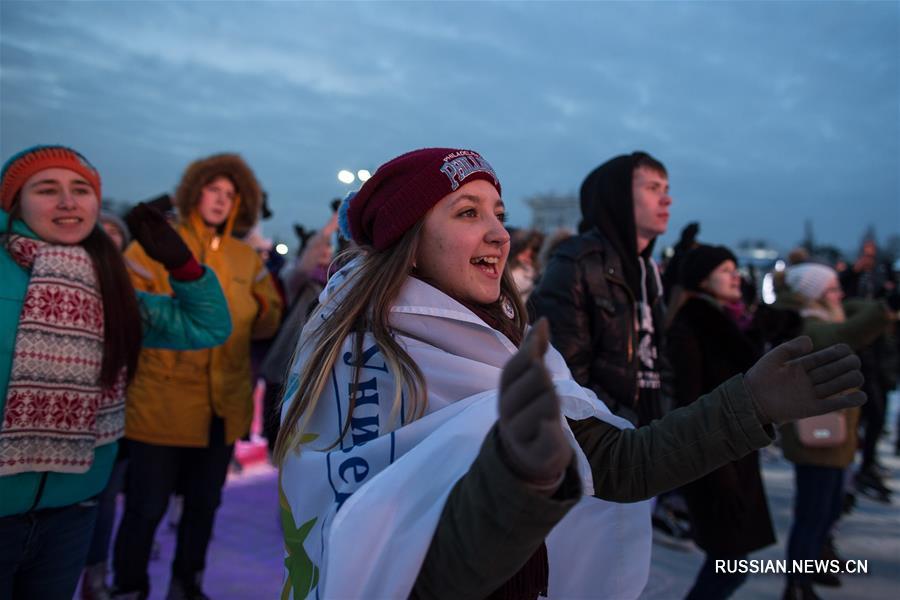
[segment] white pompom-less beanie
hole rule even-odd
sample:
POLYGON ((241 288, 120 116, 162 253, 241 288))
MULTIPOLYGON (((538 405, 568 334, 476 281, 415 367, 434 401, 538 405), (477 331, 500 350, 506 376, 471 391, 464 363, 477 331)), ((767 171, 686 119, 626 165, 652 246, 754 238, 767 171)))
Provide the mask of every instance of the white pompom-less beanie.
POLYGON ((803 263, 792 267, 787 270, 785 281, 789 288, 810 301, 819 300, 824 294, 829 285, 837 276, 837 271, 825 265, 813 263, 803 263))

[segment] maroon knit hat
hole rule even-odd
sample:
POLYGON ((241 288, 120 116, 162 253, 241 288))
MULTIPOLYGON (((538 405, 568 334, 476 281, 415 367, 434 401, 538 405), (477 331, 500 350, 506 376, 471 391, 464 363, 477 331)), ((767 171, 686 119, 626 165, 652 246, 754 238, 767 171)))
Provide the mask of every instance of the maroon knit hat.
POLYGON ((357 244, 371 246, 377 251, 385 250, 394 244, 440 200, 466 183, 480 179, 490 182, 501 193, 500 183, 492 167, 479 153, 470 150, 446 148, 426 148, 412 151, 395 158, 382 165, 350 201, 347 210, 347 220, 352 238, 357 244))

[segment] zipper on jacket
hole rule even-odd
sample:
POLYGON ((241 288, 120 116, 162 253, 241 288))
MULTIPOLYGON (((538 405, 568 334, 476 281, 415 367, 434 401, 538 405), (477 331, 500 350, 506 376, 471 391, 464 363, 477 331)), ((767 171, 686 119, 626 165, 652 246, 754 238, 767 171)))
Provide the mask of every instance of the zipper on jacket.
POLYGON ((633 407, 637 407, 640 395, 640 389, 636 382, 636 369, 633 369, 633 359, 634 355, 633 342, 633 338, 635 334, 634 327, 635 315, 634 313, 636 302, 634 295, 624 280, 608 274, 606 274, 606 278, 611 282, 621 286, 625 291, 631 302, 632 310, 631 318, 628 327, 627 360, 629 366, 632 370, 634 376, 631 383, 634 389, 633 398, 633 407))
MULTIPOLYGON (((631 302, 632 308, 633 312, 636 301, 632 292, 624 280, 608 274, 606 274, 606 278, 611 282, 621 286, 625 291, 631 302)), ((632 317, 628 326, 627 362, 631 364, 633 357, 634 313, 632 312, 632 317)))
MULTIPOLYGON (((208 402, 210 417, 210 424, 207 428, 206 434, 207 440, 206 447, 210 447, 211 441, 211 426, 212 420, 218 416, 215 409, 214 392, 214 347, 207 350, 208 355, 207 362, 207 386, 208 402)), ((216 231, 209 243, 204 243, 202 236, 198 236, 200 240, 200 245, 203 255, 203 259, 205 262, 208 251, 217 252, 222 242, 222 238, 216 231)), ((223 423, 223 441, 227 442, 225 417, 221 416, 223 423)), ((220 283, 223 293, 227 295, 226 289, 220 279, 220 283)), ((218 274, 213 271, 213 272, 219 280, 218 274)))

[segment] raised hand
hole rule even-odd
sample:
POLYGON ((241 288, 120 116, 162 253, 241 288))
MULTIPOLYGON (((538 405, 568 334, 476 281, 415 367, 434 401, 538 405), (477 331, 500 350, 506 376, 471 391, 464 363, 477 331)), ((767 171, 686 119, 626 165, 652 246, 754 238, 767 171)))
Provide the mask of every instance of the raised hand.
POLYGON ((518 351, 505 366, 501 376, 499 406, 499 432, 502 445, 511 468, 526 481, 538 485, 549 485, 558 480, 572 459, 573 451, 563 431, 560 414, 559 400, 555 393, 550 374, 544 365, 542 358, 549 345, 549 325, 546 318, 541 318, 532 328, 518 351))
POLYGON ((846 344, 839 344, 814 352, 811 339, 803 335, 775 348, 761 358, 745 375, 745 382, 753 400, 761 422, 780 424, 837 410, 862 405, 866 400, 866 395, 859 390, 864 380, 861 372, 859 359, 846 344))
POLYGON ((140 243, 147 255, 154 260, 163 264, 168 271, 184 266, 192 257, 191 252, 179 235, 169 224, 161 212, 148 204, 139 202, 124 218, 134 240, 140 243))

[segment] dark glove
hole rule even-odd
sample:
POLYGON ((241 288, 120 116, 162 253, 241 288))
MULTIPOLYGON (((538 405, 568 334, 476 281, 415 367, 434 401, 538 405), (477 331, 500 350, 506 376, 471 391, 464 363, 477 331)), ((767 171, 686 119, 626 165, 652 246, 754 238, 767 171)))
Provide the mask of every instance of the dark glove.
POLYGON ((763 356, 746 374, 744 380, 761 422, 779 424, 861 405, 866 402, 866 395, 858 389, 863 383, 864 379, 860 370, 860 360, 846 344, 837 344, 816 352, 812 352, 813 346, 810 337, 802 336, 780 345, 763 356))
POLYGON ((165 215, 167 213, 171 211, 173 207, 172 199, 171 195, 166 192, 151 199, 144 201, 150 207, 157 210, 165 215))
POLYGON ((178 234, 168 223, 162 213, 145 203, 138 203, 124 218, 133 238, 141 245, 149 257, 163 264, 167 270, 176 269, 184 265, 193 257, 190 250, 178 234))
POLYGON ((550 485, 559 480, 572 459, 573 451, 563 431, 559 402, 549 373, 543 363, 542 358, 549 345, 549 326, 546 318, 542 318, 534 325, 518 351, 504 367, 501 376, 499 406, 499 434, 503 450, 512 470, 528 482, 540 486, 550 485))

